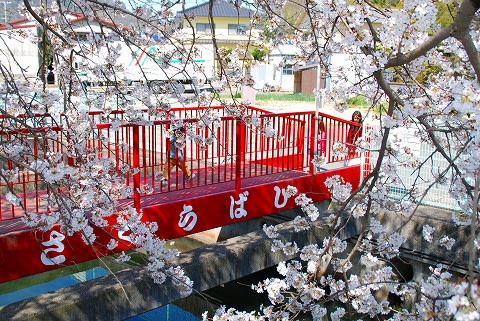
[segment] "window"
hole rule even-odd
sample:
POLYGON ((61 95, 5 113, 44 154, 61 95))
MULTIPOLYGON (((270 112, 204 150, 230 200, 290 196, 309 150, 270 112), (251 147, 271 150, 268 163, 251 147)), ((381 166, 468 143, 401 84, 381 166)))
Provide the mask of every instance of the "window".
POLYGON ((106 41, 112 43, 110 42, 120 41, 121 39, 119 35, 115 34, 111 34, 107 36, 105 36, 105 39, 106 41))
POLYGON ((197 33, 212 34, 211 25, 207 23, 197 23, 196 26, 196 31, 197 33))
POLYGON ((246 24, 228 24, 228 34, 231 35, 241 35, 246 34, 247 28, 248 30, 248 25, 246 24))
POLYGON ((293 65, 291 64, 288 64, 284 65, 284 66, 282 70, 282 74, 285 75, 293 75, 293 65))
POLYGON ((88 34, 86 33, 76 33, 77 40, 81 42, 87 42, 88 40, 88 34))

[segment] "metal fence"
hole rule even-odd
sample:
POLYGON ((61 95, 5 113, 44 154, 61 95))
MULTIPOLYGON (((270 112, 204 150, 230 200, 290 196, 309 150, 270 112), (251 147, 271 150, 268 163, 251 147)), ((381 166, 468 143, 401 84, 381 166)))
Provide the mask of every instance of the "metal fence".
MULTIPOLYGON (((438 153, 434 153, 435 149, 433 146, 421 140, 415 128, 399 128, 391 131, 390 137, 397 136, 401 137, 402 147, 407 147, 412 155, 408 156, 400 154, 393 162, 392 166, 395 166, 398 176, 395 182, 391 181, 386 184, 389 196, 398 199, 403 199, 412 193, 418 196, 425 194, 423 198, 419 198, 421 204, 454 210, 460 210, 457 200, 452 197, 449 192, 449 184, 452 178, 449 172, 443 177, 444 184, 439 184, 437 181, 438 174, 444 171, 448 166, 448 162, 438 153), (421 167, 412 167, 406 166, 407 157, 414 158, 421 167)), ((366 164, 375 164, 379 156, 379 143, 372 139, 369 146, 369 152, 364 154, 366 164)), ((380 132, 381 129, 378 124, 374 124, 364 127, 371 127, 372 132, 380 132)), ((365 171, 363 176, 367 175, 369 171, 365 171)))
MULTIPOLYGON (((63 126, 67 120, 67 115, 52 116, 48 114, 24 116, 25 122, 36 125, 35 134, 24 128, 0 131, 0 144, 4 148, 13 140, 29 148, 32 152, 24 160, 29 162, 35 159, 46 159, 47 153, 56 152, 64 156, 63 162, 74 167, 88 157, 112 159, 112 172, 123 175, 126 184, 132 186, 134 204, 139 210, 141 197, 199 186, 213 185, 228 182, 234 183, 235 189, 240 190, 242 180, 289 171, 299 171, 312 175, 316 173, 312 161, 317 151, 318 136, 315 132, 319 125, 314 122, 323 121, 326 129, 326 149, 321 152, 327 164, 339 163, 353 156, 334 156, 331 150, 334 142, 345 142, 347 129, 351 122, 324 114, 317 119, 314 112, 300 112, 273 114, 254 107, 246 107, 240 111, 242 117, 234 117, 222 107, 203 108, 179 108, 168 111, 186 123, 197 123, 193 128, 196 139, 187 139, 183 150, 185 157, 184 162, 197 177, 186 181, 185 174, 177 167, 171 168, 170 181, 166 186, 161 183, 162 172, 168 164, 169 139, 167 132, 171 125, 170 120, 156 120, 145 110, 134 111, 150 122, 132 122, 136 115, 118 111, 105 114, 98 112, 86 113, 82 116, 93 124, 85 130, 93 130, 84 144, 83 154, 73 154, 72 142, 78 138, 69 135, 63 126), (198 124, 200 118, 213 111, 216 115, 209 115, 222 124, 218 127, 198 124), (252 127, 248 120, 255 117, 259 123, 252 127), (121 171, 124 165, 139 171, 121 171)), ((23 215, 23 209, 9 203, 5 196, 11 187, 20 197, 27 212, 47 212, 51 210, 47 205, 48 186, 40 176, 27 168, 21 168, 15 180, 7 182, 0 178, 0 220, 11 219, 23 215)), ((13 168, 15 164, 11 161, 1 166, 4 170, 13 168)), ((9 121, 5 116, 0 121, 9 121)), ((360 157, 358 152, 352 157, 360 157)))

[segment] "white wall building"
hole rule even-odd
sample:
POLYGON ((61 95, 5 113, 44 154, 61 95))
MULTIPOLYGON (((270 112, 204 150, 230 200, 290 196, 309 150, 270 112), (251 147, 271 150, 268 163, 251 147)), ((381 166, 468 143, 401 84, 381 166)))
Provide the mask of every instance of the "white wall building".
POLYGON ((281 45, 273 50, 268 56, 267 63, 262 63, 253 67, 251 71, 252 76, 255 81, 255 89, 261 90, 267 85, 278 87, 280 91, 284 91, 293 92, 294 88, 294 58, 296 54, 300 52, 298 48, 295 45, 287 44, 285 45, 281 45))

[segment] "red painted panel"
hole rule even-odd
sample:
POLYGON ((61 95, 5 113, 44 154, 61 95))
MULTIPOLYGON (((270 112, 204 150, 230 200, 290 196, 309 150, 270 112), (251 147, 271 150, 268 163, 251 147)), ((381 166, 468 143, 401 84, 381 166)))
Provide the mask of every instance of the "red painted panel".
POLYGON ((339 174, 355 188, 359 186, 360 166, 356 165, 335 171, 326 171, 313 176, 308 176, 245 188, 241 189, 240 195, 233 191, 212 195, 200 195, 185 201, 173 202, 161 205, 143 208, 144 220, 149 221, 157 221, 159 226, 158 235, 165 239, 172 239, 210 229, 256 218, 296 207, 293 197, 288 199, 284 205, 284 197, 274 189, 277 187, 281 190, 289 185, 295 186, 300 193, 306 193, 314 202, 329 199, 330 195, 324 184, 326 178, 339 174))
MULTIPOLYGON (((109 242, 111 238, 105 230, 95 229, 97 239, 93 246, 87 245, 77 233, 72 236, 67 236, 56 227, 46 232, 26 230, 5 234, 0 236, 0 283, 39 273, 82 262, 94 259, 98 257, 113 254, 113 252, 106 249, 105 245, 109 242)), ((128 241, 123 244, 119 244, 117 251, 127 250, 128 241)), ((118 237, 118 232, 111 231, 115 235, 118 237)))
MULTIPOLYGON (((232 190, 213 195, 199 195, 186 201, 176 201, 143 208, 144 220, 157 221, 159 227, 157 235, 165 239, 172 239, 210 229, 256 218, 296 207, 293 197, 285 200, 280 190, 290 185, 295 186, 300 193, 305 193, 314 201, 327 200, 330 196, 324 184, 325 179, 338 174, 342 176, 355 188, 359 185, 360 166, 356 165, 333 171, 322 172, 316 175, 307 175, 303 177, 264 184, 241 189, 241 193, 237 194, 232 190)), ((26 230, 0 235, 0 283, 97 258, 99 256, 111 254, 104 246, 111 238, 107 232, 96 229, 97 241, 93 247, 86 244, 78 234, 67 238, 64 234, 55 229, 47 232, 34 232, 26 230)), ((118 251, 127 249, 127 242, 114 250, 118 251)), ((119 236, 115 231, 114 236, 119 236)))

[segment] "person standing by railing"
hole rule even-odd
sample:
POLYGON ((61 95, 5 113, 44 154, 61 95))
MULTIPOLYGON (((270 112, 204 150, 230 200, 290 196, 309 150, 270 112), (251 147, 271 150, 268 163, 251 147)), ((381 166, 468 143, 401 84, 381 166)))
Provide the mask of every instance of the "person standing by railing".
POLYGON ((348 150, 348 158, 350 159, 354 157, 356 152, 356 143, 358 139, 358 138, 362 136, 362 115, 360 111, 357 110, 353 112, 351 121, 355 123, 358 123, 358 127, 357 125, 350 125, 350 126, 347 133, 347 139, 346 143, 348 150))
POLYGON ((317 141, 317 151, 318 155, 324 156, 326 152, 326 145, 327 139, 326 134, 326 130, 324 122, 322 118, 320 118, 318 130, 317 141))
POLYGON ((186 181, 189 181, 196 176, 192 174, 184 158, 183 147, 183 143, 185 139, 185 135, 183 131, 183 126, 178 128, 174 129, 170 137, 170 145, 169 152, 167 156, 168 160, 168 163, 164 165, 162 181, 162 186, 167 186, 170 179, 170 173, 172 169, 176 166, 180 168, 185 174, 186 181))

